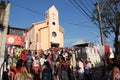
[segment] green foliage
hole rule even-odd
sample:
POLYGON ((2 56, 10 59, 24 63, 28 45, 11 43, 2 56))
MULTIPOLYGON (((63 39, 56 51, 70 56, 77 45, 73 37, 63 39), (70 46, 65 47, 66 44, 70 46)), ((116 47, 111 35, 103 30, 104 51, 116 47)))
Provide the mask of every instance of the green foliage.
MULTIPOLYGON (((113 37, 114 35, 114 42, 115 52, 117 55, 120 54, 120 43, 119 39, 120 33, 120 0, 106 0, 108 1, 104 0, 100 0, 102 1, 100 2, 99 3, 101 14, 102 19, 103 29, 104 32, 103 32, 106 38, 107 38, 112 35, 113 37), (104 2, 105 4, 103 7, 104 2)), ((94 17, 92 18, 96 21, 98 21, 98 17, 94 17)), ((96 8, 93 12, 97 15, 97 11, 96 8)))

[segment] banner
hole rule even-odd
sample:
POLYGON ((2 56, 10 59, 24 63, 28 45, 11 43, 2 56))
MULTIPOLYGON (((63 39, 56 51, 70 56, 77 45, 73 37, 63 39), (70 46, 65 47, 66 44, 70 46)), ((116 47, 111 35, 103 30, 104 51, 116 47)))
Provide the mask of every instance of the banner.
POLYGON ((8 44, 20 46, 24 46, 24 42, 25 38, 24 36, 20 36, 12 35, 7 35, 6 38, 6 44, 8 44))

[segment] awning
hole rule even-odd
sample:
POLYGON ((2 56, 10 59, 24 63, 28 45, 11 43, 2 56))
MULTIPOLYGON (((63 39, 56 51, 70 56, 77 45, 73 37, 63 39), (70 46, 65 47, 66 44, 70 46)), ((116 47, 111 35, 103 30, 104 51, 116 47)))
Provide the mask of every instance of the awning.
POLYGON ((91 43, 90 42, 83 40, 78 40, 80 41, 75 41, 77 42, 73 43, 73 46, 82 45, 87 44, 91 43))

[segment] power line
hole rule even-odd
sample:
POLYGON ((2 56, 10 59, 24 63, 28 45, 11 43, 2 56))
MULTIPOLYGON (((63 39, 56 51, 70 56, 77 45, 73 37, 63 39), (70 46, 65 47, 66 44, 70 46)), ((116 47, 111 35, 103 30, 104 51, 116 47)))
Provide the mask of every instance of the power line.
POLYGON ((74 3, 82 10, 85 14, 86 15, 91 19, 91 16, 82 8, 80 4, 78 4, 76 0, 73 0, 74 3))
POLYGON ((81 2, 83 1, 81 0, 78 1, 82 4, 80 5, 84 5, 83 6, 92 16, 92 13, 84 3, 85 2, 81 2))
MULTIPOLYGON (((79 5, 81 4, 79 4, 74 0, 74 1, 81 10, 85 13, 87 17, 89 17, 90 20, 92 20, 92 17, 79 5)), ((93 23, 97 25, 98 24, 94 21, 93 23)))
MULTIPOLYGON (((95 14, 92 12, 90 11, 94 9, 88 10, 93 7, 91 6, 92 7, 89 6, 89 8, 84 4, 85 3, 81 1, 83 0, 79 0, 79 3, 80 1, 81 5, 83 5, 83 6, 88 12, 88 14, 89 12, 91 16, 95 16, 93 15, 95 14)), ((97 25, 97 23, 96 22, 92 20, 93 17, 91 17, 91 23, 92 21, 93 23, 93 24, 97 25)), ((90 2, 90 0, 87 4, 88 6, 89 4, 90 2)), ((86 1, 87 1, 88 0, 86 0, 86 1)))
MULTIPOLYGON (((44 16, 43 14, 39 12, 29 8, 24 7, 18 4, 12 2, 15 6, 19 7, 32 12, 37 14, 41 14, 39 15, 44 16)), ((63 21, 61 22, 73 25, 81 25, 81 22, 80 24, 76 23, 72 23, 68 22, 64 21, 66 22, 63 21)))
POLYGON ((18 7, 19 7, 32 12, 38 14, 42 16, 45 16, 43 14, 39 12, 29 8, 24 7, 20 5, 13 2, 10 3, 12 3, 18 7))
POLYGON ((79 8, 78 7, 73 1, 69 0, 72 5, 79 11, 80 10, 83 15, 88 18, 88 16, 86 16, 86 14, 79 8))
MULTIPOLYGON (((74 2, 71 0, 68 1, 78 10, 81 11, 82 14, 86 17, 92 22, 92 17, 88 15, 88 13, 82 8, 81 10, 81 7, 75 0, 74 2), (77 5, 75 4, 77 3, 77 5)), ((93 24, 97 25, 97 24, 94 20, 93 24)))
MULTIPOLYGON (((85 26, 81 24, 73 23, 68 23, 67 21, 67 23, 63 21, 62 20, 63 23, 70 24, 76 26, 81 26, 88 27, 86 26, 85 26)), ((86 24, 86 22, 81 22, 84 23, 86 24)), ((91 23, 90 21, 89 23, 91 23)), ((87 23, 88 23, 88 22, 87 21, 87 23)))
MULTIPOLYGON (((42 16, 45 16, 43 14, 39 12, 29 8, 24 7, 16 3, 12 2, 10 3, 12 3, 16 6, 24 9, 32 12, 38 14, 42 16)), ((86 22, 78 23, 72 23, 67 21, 69 20, 65 21, 62 20, 63 23, 70 24, 75 26, 79 26, 83 23, 87 23, 86 22)), ((83 14, 86 16, 84 12, 83 14)), ((78 8, 77 6, 76 8, 78 8)), ((74 4, 74 6, 75 6, 75 5, 74 4)), ((81 11, 82 11, 82 10, 81 9, 81 11)), ((64 18, 64 20, 65 20, 65 19, 64 18)))
POLYGON ((110 8, 113 12, 115 15, 115 10, 111 7, 110 2, 106 1, 108 2, 106 2, 110 8))

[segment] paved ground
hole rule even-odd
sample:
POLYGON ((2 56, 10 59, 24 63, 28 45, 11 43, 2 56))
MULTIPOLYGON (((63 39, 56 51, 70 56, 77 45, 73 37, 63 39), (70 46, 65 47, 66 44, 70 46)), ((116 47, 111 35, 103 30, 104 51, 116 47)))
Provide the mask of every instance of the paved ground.
POLYGON ((97 68, 93 73, 92 78, 91 80, 103 80, 101 74, 101 68, 97 68))
POLYGON ((102 78, 101 71, 101 67, 97 68, 93 73, 93 75, 91 80, 110 80, 109 77, 106 77, 102 78))

